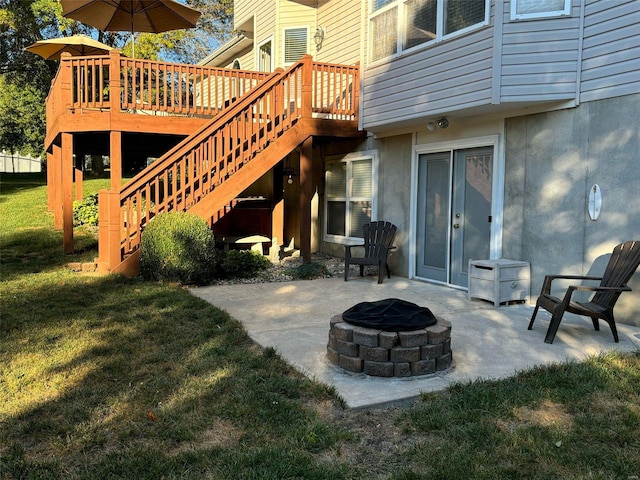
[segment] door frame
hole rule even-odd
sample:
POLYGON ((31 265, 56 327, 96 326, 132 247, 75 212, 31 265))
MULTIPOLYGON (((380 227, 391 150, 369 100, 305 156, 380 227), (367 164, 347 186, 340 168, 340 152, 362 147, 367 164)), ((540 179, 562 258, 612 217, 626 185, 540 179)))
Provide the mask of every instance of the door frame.
POLYGON ((417 244, 417 220, 418 171, 419 155, 424 154, 452 151, 463 149, 485 147, 493 147, 494 155, 492 186, 492 219, 490 239, 490 259, 496 259, 501 257, 502 249, 502 234, 504 199, 505 160, 503 135, 498 134, 445 141, 426 144, 415 144, 416 133, 414 136, 414 146, 412 155, 411 174, 411 195, 409 235, 409 278, 427 281, 435 283, 443 283, 455 288, 466 289, 447 282, 441 282, 431 279, 416 276, 417 244))

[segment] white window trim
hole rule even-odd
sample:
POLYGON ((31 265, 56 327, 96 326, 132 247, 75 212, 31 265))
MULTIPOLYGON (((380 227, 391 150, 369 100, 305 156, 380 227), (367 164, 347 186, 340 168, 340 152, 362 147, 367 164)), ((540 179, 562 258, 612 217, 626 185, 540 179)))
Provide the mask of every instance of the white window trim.
POLYGON ((255 60, 256 70, 260 71, 260 57, 261 47, 266 44, 270 42, 271 44, 271 63, 270 67, 269 72, 272 72, 274 68, 274 44, 273 37, 272 35, 262 40, 264 41, 259 42, 256 51, 256 58, 255 60))
POLYGON ((536 19, 554 17, 565 16, 569 16, 571 12, 571 0, 564 0, 564 7, 562 10, 539 12, 536 13, 520 14, 517 13, 517 0, 511 0, 510 12, 510 16, 511 20, 521 20, 536 19))
MULTIPOLYGON (((452 152, 463 149, 493 146, 494 150, 494 167, 492 183, 492 215, 490 247, 490 259, 501 258, 502 254, 503 214, 504 210, 505 168, 504 123, 499 134, 426 144, 415 144, 413 151, 411 173, 411 194, 409 236, 409 278, 416 278, 416 263, 417 248, 416 244, 417 226, 418 164, 420 154, 447 152, 452 152)), ((414 142, 417 135, 414 134, 414 142)))
POLYGON ((432 40, 427 41, 421 44, 406 49, 402 49, 405 42, 406 33, 405 16, 406 0, 395 0, 391 3, 373 12, 373 0, 369 0, 368 30, 369 45, 375 40, 372 37, 371 19, 393 8, 398 8, 398 28, 397 43, 396 47, 397 53, 375 60, 371 59, 371 49, 369 48, 367 54, 369 65, 376 65, 404 55, 404 54, 432 46, 446 40, 458 37, 485 27, 490 24, 491 4, 491 0, 485 0, 485 20, 449 34, 443 34, 444 28, 444 0, 437 0, 437 4, 436 37, 432 40))
MULTIPOLYGON (((354 152, 344 155, 331 156, 326 158, 326 163, 341 162, 350 162, 370 159, 372 162, 372 192, 371 221, 377 221, 378 199, 378 154, 377 150, 366 150, 368 151, 354 152)), ((346 236, 327 234, 328 206, 328 197, 325 190, 324 201, 323 230, 324 234, 323 239, 325 242, 348 245, 351 244, 361 244, 364 239, 360 236, 346 236)))
POLYGON ((288 67, 294 64, 296 62, 285 62, 286 56, 286 45, 285 36, 287 30, 293 30, 302 29, 306 30, 306 34, 307 44, 305 49, 307 54, 310 52, 310 37, 309 39, 310 34, 310 30, 308 25, 302 25, 298 26, 288 26, 282 29, 282 64, 284 67, 288 67))

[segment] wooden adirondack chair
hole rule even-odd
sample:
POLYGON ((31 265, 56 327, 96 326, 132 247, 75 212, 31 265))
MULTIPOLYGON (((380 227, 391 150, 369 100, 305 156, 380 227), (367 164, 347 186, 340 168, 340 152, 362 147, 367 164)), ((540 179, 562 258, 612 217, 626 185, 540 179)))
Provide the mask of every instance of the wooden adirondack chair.
POLYGON ((563 275, 552 275, 546 276, 528 327, 531 331, 539 306, 550 312, 552 316, 545 339, 545 343, 552 343, 565 312, 591 317, 595 330, 599 332, 599 319, 606 321, 610 326, 615 342, 619 341, 613 313, 614 306, 622 292, 632 291, 626 284, 632 276, 640 264, 640 241, 628 241, 615 247, 602 277, 563 275), (551 295, 551 282, 556 279, 585 280, 600 280, 600 285, 596 286, 576 285, 569 286, 563 298, 560 299, 551 295), (586 302, 571 301, 571 297, 574 291, 590 291, 595 292, 592 298, 586 302))
POLYGON ((363 228, 364 245, 347 245, 345 253, 345 269, 344 280, 348 281, 349 268, 350 264, 355 264, 360 266, 360 276, 364 276, 364 265, 373 265, 378 267, 378 285, 383 282, 385 270, 389 279, 390 277, 390 271, 387 263, 389 251, 397 247, 392 246, 398 227, 388 222, 378 221, 365 224, 363 228), (352 247, 364 247, 364 257, 353 257, 351 251, 352 247))

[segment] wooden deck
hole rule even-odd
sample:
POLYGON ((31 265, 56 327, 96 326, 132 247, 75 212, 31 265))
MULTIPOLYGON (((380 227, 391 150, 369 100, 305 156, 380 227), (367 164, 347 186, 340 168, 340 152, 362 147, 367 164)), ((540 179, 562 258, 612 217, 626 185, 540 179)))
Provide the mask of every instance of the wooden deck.
MULTIPOLYGON (((296 148, 300 148, 301 207, 311 200, 311 139, 315 136, 355 137, 364 135, 358 128, 359 67, 316 63, 309 55, 285 71, 279 70, 270 74, 132 59, 120 56, 117 52, 101 57, 63 57, 47 101, 47 129, 46 144, 48 161, 49 207, 55 214, 56 226, 64 229, 64 252, 73 252, 72 199, 75 170, 76 192, 81 191, 82 172, 78 171, 73 155, 82 153, 79 139, 87 135, 102 135, 111 163, 111 189, 100 192, 99 263, 103 271, 135 272, 135 267, 120 265, 138 251, 141 231, 149 220, 161 212, 190 210, 213 224, 233 199, 296 148), (128 150, 123 144, 123 134, 173 135, 177 144, 122 187, 123 158, 128 150)), ((303 255, 307 254, 305 245, 310 243, 310 222, 303 211, 300 228, 303 255)))

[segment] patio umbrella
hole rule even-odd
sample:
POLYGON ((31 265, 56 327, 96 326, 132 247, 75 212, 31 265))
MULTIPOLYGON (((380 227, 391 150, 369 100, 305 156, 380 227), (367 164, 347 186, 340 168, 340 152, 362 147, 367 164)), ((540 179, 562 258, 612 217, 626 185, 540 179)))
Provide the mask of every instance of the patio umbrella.
POLYGON ((165 31, 195 27, 200 12, 174 0, 61 0, 63 11, 63 16, 74 19, 103 31, 130 31, 133 39, 134 32, 160 33, 165 31))
POLYGON ((98 55, 107 53, 114 48, 84 35, 72 35, 74 36, 56 38, 37 41, 31 45, 25 48, 25 50, 38 55, 47 60, 59 60, 62 53, 67 52, 74 56, 83 55, 98 55))

